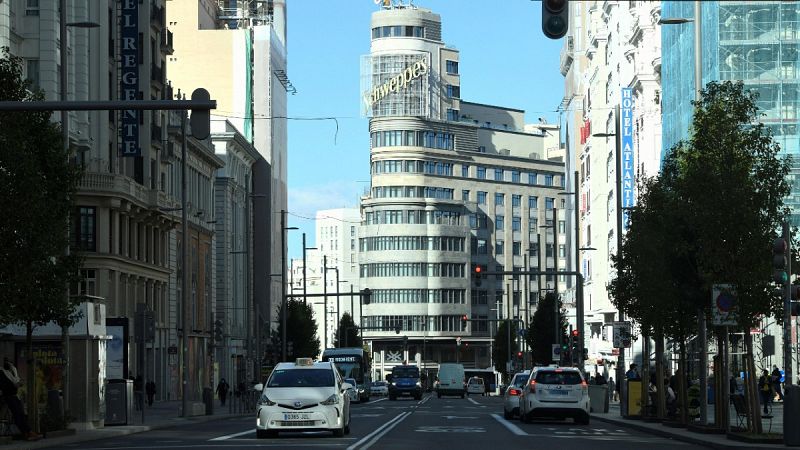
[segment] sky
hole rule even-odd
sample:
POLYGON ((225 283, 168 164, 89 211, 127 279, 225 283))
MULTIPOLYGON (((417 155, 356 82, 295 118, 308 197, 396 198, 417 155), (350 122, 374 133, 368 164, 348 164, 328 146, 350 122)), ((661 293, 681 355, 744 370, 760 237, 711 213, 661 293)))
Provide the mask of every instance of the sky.
MULTIPOLYGON (((288 226, 300 228, 287 236, 288 259, 302 258, 302 232, 306 233, 306 247, 315 247, 315 217, 318 210, 358 206, 360 196, 369 189, 369 143, 368 120, 361 116, 360 81, 361 56, 370 53, 370 15, 379 9, 372 0, 292 0, 287 2, 287 75, 298 92, 288 98, 288 185, 288 226)), ((536 123, 540 116, 553 124, 559 119, 556 110, 564 94, 564 79, 559 70, 560 50, 564 42, 547 39, 541 31, 541 2, 529 0, 413 0, 414 5, 441 15, 442 39, 446 45, 458 49, 462 100, 525 110, 526 123, 536 123)))

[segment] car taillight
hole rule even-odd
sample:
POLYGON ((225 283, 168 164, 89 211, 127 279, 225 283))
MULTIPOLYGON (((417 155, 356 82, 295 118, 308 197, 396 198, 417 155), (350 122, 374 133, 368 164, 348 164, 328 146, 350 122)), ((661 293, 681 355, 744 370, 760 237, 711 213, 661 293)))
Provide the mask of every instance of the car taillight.
POLYGON ((521 395, 521 391, 517 389, 513 389, 513 388, 509 390, 509 395, 513 396, 517 396, 521 395))
POLYGON ((536 386, 535 388, 536 382, 535 380, 531 380, 529 385, 529 389, 531 393, 535 393, 536 391, 536 386))
POLYGON ((582 381, 581 382, 581 387, 582 391, 588 391, 588 385, 586 381, 584 380, 582 381))

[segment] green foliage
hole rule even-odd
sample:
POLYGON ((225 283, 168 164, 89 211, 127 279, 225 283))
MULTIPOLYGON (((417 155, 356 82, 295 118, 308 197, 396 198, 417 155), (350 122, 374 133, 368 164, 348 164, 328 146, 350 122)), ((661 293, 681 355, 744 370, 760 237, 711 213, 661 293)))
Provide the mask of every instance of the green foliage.
MULTIPOLYGON (((307 357, 316 358, 321 354, 320 347, 320 341, 316 334, 317 328, 317 324, 313 317, 313 311, 311 305, 298 300, 291 299, 287 301, 287 342, 292 343, 292 351, 287 351, 287 360, 292 361, 300 357, 307 357)), ((272 337, 273 348, 278 349, 276 354, 280 355, 282 330, 283 326, 281 319, 282 315, 282 309, 280 305, 275 316, 278 320, 278 326, 272 337)))
POLYGON ((788 213, 783 200, 790 193, 788 181, 789 159, 778 157, 779 148, 759 119, 754 93, 744 90, 742 83, 712 82, 702 92, 702 99, 696 103, 690 140, 679 142, 670 151, 657 178, 640 180, 638 205, 631 211, 629 229, 623 240, 622 258, 612 257, 618 275, 608 286, 615 306, 640 323, 645 331, 664 332, 666 336, 682 339, 693 332, 698 310, 709 313, 712 284, 730 283, 736 286, 739 311, 738 317, 740 329, 750 329, 759 315, 779 315, 780 301, 773 293, 771 281, 771 245, 788 213))
POLYGON ((525 338, 531 350, 533 365, 546 365, 552 363, 552 344, 560 344, 568 337, 566 332, 568 325, 566 318, 566 311, 562 309, 561 301, 557 299, 553 293, 547 293, 544 298, 540 301, 536 310, 533 315, 525 338), (560 341, 556 342, 554 335, 554 319, 556 306, 560 309, 561 332, 560 341))
MULTIPOLYGON (((69 160, 70 153, 63 148, 60 128, 50 120, 52 112, 37 112, 3 111, 0 115, 0 190, 3 194, 0 200, 0 283, 3 287, 4 305, 0 314, 0 324, 13 323, 39 325, 52 321, 69 325, 75 318, 75 306, 81 299, 67 299, 66 286, 78 277, 81 258, 73 252, 68 256, 64 256, 68 243, 68 223, 81 173, 69 160)), ((30 82, 22 78, 21 59, 12 55, 4 48, 4 54, 0 61, 0 100, 21 102, 43 100, 42 92, 31 92, 30 82)))
POLYGON ((359 336, 359 329, 356 325, 352 317, 349 313, 344 313, 340 319, 339 324, 333 344, 335 348, 346 347, 362 347, 362 342, 359 336))
POLYGON ((506 362, 513 360, 513 355, 518 351, 517 338, 518 323, 511 321, 503 321, 499 323, 494 339, 492 349, 492 356, 497 371, 503 374, 504 378, 508 375, 507 371, 506 362), (508 344, 509 338, 509 330, 510 332, 511 347, 510 350, 508 344))

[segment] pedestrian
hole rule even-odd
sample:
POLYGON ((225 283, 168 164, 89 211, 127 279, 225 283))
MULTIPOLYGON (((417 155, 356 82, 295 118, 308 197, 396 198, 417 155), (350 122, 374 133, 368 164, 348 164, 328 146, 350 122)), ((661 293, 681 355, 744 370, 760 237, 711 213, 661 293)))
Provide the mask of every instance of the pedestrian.
POLYGON ((782 376, 781 372, 777 366, 778 365, 773 365, 773 370, 771 374, 773 390, 778 396, 778 401, 783 401, 783 395, 781 385, 781 380, 782 376))
POLYGON ((216 388, 216 393, 219 397, 221 406, 224 406, 226 401, 227 395, 229 390, 229 386, 225 379, 226 378, 221 378, 216 388))
POLYGON ((594 379, 595 379, 595 383, 598 385, 605 385, 609 383, 606 380, 604 375, 599 373, 600 372, 596 372, 594 379))
POLYGON ((141 375, 137 375, 134 380, 133 387, 135 399, 135 406, 137 411, 142 410, 144 405, 144 386, 143 379, 141 375))
POLYGON ((23 439, 30 441, 34 441, 42 438, 32 431, 28 423, 28 419, 24 411, 22 403, 17 395, 18 387, 22 385, 22 382, 15 367, 8 358, 4 357, 3 366, 0 370, 0 391, 2 391, 2 398, 11 414, 15 424, 22 434, 23 439))
POLYGON ((641 376, 639 375, 638 368, 637 364, 633 363, 631 363, 628 370, 625 375, 628 380, 641 380, 641 376))
POLYGON ((146 383, 146 384, 145 388, 147 397, 147 402, 148 406, 152 406, 154 400, 154 396, 156 393, 156 385, 154 381, 150 380, 146 383))
POLYGON ((612 401, 618 401, 618 393, 616 388, 616 384, 614 380, 613 376, 611 376, 608 381, 609 391, 611 393, 611 397, 612 401))
POLYGON ((758 380, 758 388, 761 399, 763 403, 763 411, 765 415, 769 413, 768 406, 768 402, 772 399, 773 395, 771 377, 769 372, 765 368, 758 380))

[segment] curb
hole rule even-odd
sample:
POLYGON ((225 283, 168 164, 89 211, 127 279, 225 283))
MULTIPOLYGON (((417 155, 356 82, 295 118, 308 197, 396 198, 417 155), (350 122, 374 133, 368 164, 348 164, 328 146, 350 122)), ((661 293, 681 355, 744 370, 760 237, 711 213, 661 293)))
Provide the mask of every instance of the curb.
POLYGON ((652 428, 640 425, 635 422, 630 422, 592 415, 593 419, 612 424, 623 426, 646 433, 706 447, 721 450, 740 450, 744 448, 756 450, 768 450, 777 448, 777 446, 762 447, 750 445, 752 446, 732 445, 715 442, 668 431, 668 429, 652 428))
POLYGON ((13 441, 9 444, 0 444, 0 450, 29 450, 52 447, 112 438, 156 430, 183 426, 184 425, 249 416, 251 413, 237 413, 233 414, 202 416, 194 416, 187 418, 174 418, 151 425, 137 425, 111 426, 77 433, 70 436, 46 439, 31 442, 23 441, 13 441))

